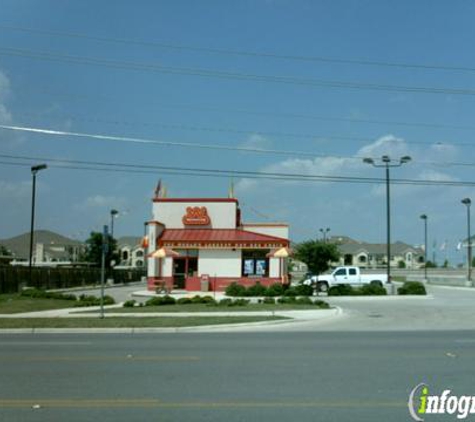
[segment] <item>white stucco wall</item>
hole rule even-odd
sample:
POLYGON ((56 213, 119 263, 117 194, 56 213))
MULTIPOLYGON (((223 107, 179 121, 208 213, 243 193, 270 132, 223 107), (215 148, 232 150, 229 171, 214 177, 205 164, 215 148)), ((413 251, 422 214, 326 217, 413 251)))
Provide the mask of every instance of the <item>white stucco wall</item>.
POLYGON ((255 224, 248 224, 250 225, 243 224, 243 229, 247 231, 253 232, 276 237, 287 239, 289 238, 289 227, 286 225, 277 225, 265 224, 261 225, 255 224))
POLYGON ((182 219, 186 212, 187 207, 205 207, 209 216, 211 221, 210 228, 221 229, 231 229, 236 228, 236 212, 237 206, 236 202, 153 202, 153 218, 162 223, 169 229, 185 228, 182 219))
POLYGON ((269 277, 276 278, 277 278, 280 276, 279 271, 279 258, 270 258, 269 261, 269 277))
POLYGON ((233 250, 212 250, 202 249, 199 251, 198 272, 200 276, 204 274, 211 276, 217 275, 221 277, 241 277, 241 250, 231 251, 233 250))

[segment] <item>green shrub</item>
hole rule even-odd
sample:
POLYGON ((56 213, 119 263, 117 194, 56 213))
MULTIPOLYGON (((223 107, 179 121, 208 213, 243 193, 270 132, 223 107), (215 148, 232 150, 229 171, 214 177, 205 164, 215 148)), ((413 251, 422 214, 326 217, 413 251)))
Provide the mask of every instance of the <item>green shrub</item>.
POLYGON ((225 292, 226 295, 232 297, 239 297, 246 296, 246 288, 243 286, 235 282, 233 282, 228 286, 226 287, 225 292))
POLYGON ((223 299, 219 302, 219 306, 247 306, 250 302, 250 300, 241 298, 232 300, 234 299, 224 298, 226 299, 223 299))
POLYGON ((313 305, 313 303, 311 299, 307 296, 303 296, 296 299, 296 304, 301 305, 313 305))
POLYGON ((176 299, 170 296, 166 295, 162 296, 154 297, 146 301, 145 306, 155 306, 172 305, 176 304, 176 299))
POLYGON ((210 296, 201 296, 197 295, 191 298, 189 303, 196 304, 207 304, 209 305, 216 304, 216 302, 214 298, 210 296))
POLYGON ((123 303, 123 307, 128 308, 132 308, 136 305, 136 301, 134 300, 128 300, 123 303))
POLYGON ((322 300, 316 300, 312 303, 316 306, 322 309, 329 309, 330 307, 330 305, 326 302, 322 300))
POLYGON ((65 294, 58 292, 49 292, 45 290, 33 288, 23 289, 20 296, 35 298, 59 299, 64 300, 77 300, 76 296, 72 294, 65 294))
POLYGON ((369 284, 363 286, 359 289, 362 295, 373 295, 378 296, 387 295, 387 292, 385 288, 379 285, 375 284, 369 284))
POLYGON ((240 298, 242 299, 236 299, 232 302, 232 306, 247 306, 250 302, 250 300, 244 299, 240 298))
POLYGON ((191 298, 185 297, 177 299, 176 303, 179 305, 184 305, 191 304, 193 303, 191 298))
POLYGON ((340 285, 332 286, 328 291, 328 296, 345 296, 356 295, 357 293, 350 285, 346 285, 342 284, 340 285))
MULTIPOLYGON (((94 295, 84 295, 84 294, 79 297, 79 300, 74 303, 74 307, 100 306, 101 302, 101 301, 100 297, 92 296, 94 295)), ((115 304, 115 301, 111 296, 105 295, 103 301, 103 305, 110 305, 115 304)))
POLYGON ((263 296, 266 294, 267 288, 264 286, 258 281, 256 283, 248 288, 247 289, 246 294, 247 292, 247 296, 263 296))
POLYGON ((282 296, 284 293, 284 286, 280 283, 274 283, 266 289, 264 295, 270 297, 282 296))
POLYGON ((427 293, 424 284, 420 282, 413 282, 409 281, 404 283, 403 286, 398 288, 398 294, 401 295, 426 295, 427 293))
POLYGON ((273 297, 265 297, 262 301, 263 304, 274 305, 275 305, 276 301, 275 300, 273 297))
POLYGON ((298 293, 295 287, 288 287, 284 292, 284 296, 290 297, 294 297, 298 296, 298 293))
POLYGON ((308 285, 301 284, 296 286, 294 288, 297 294, 297 296, 312 296, 314 292, 314 291, 313 287, 308 285))
POLYGON ((294 296, 284 296, 277 299, 277 303, 282 304, 295 304, 296 302, 296 297, 294 296))

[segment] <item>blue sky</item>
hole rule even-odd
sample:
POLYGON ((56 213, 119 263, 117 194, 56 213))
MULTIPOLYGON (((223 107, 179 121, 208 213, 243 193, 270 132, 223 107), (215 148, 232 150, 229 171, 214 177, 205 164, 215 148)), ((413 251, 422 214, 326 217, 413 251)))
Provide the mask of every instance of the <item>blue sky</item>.
MULTIPOLYGON (((433 185, 393 185, 392 190, 392 238, 414 244, 423 242, 422 212, 429 216, 429 243, 437 242, 437 256, 458 264, 465 258, 454 248, 466 232, 466 211, 459 200, 473 196, 474 188, 458 182, 473 182, 474 144, 475 64, 473 57, 475 3, 467 1, 298 1, 276 0, 230 1, 55 1, 1 0, 0 27, 0 125, 0 239, 29 231, 31 184, 30 165, 46 161, 51 167, 38 175, 37 226, 81 239, 108 222, 111 207, 121 211, 115 225, 116 235, 140 235, 151 211, 150 197, 160 177, 172 196, 226 196, 232 175, 205 177, 165 173, 159 169, 148 173, 107 172, 78 169, 74 161, 129 164, 137 166, 161 166, 326 176, 383 177, 383 171, 362 163, 362 157, 411 155, 413 162, 391 172, 393 178, 456 182, 456 186, 433 185), (118 141, 124 137, 176 143, 290 151, 285 155, 118 141), (110 136, 113 140, 50 135, 6 129, 11 126, 110 136), (427 94, 400 87, 430 88, 427 94), (286 77, 285 81, 271 81, 268 77, 286 77), (447 251, 440 251, 440 245, 447 241, 447 251)), ((278 220, 290 223, 292 238, 297 241, 318 236, 320 228, 331 227, 331 234, 385 243, 385 190, 382 184, 256 180, 243 178, 236 173, 233 178, 246 221, 278 220)))

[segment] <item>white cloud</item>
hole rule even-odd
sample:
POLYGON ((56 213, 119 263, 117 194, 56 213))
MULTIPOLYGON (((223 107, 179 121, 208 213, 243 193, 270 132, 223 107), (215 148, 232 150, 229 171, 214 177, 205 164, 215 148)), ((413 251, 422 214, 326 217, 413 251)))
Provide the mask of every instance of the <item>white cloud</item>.
POLYGON ((378 139, 374 142, 361 148, 356 154, 356 156, 361 157, 370 157, 375 158, 380 157, 384 155, 399 157, 407 155, 411 155, 409 146, 404 139, 395 136, 390 134, 382 137, 378 139))
POLYGON ((97 194, 87 197, 82 203, 76 204, 75 208, 79 210, 87 210, 104 208, 117 209, 125 209, 126 207, 127 199, 123 197, 109 196, 97 194))
POLYGON ((10 199, 25 199, 31 196, 31 181, 13 182, 4 181, 0 180, 0 198, 5 199, 3 200, 10 199))
POLYGON ((1 103, 5 102, 10 93, 10 82, 7 76, 1 71, 0 72, 0 103, 1 103))
POLYGON ((267 149, 272 148, 272 141, 269 139, 261 135, 256 133, 251 135, 243 142, 238 146, 244 148, 257 149, 267 149))

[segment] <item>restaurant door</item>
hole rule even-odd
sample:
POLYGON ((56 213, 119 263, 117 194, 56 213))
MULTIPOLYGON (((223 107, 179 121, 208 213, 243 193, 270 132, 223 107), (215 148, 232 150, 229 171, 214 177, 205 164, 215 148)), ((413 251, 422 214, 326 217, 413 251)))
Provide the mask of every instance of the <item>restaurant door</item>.
POLYGON ((173 267, 174 289, 184 289, 186 286, 186 278, 189 277, 197 276, 198 266, 198 257, 193 257, 186 256, 184 257, 175 258, 173 263, 173 267))

